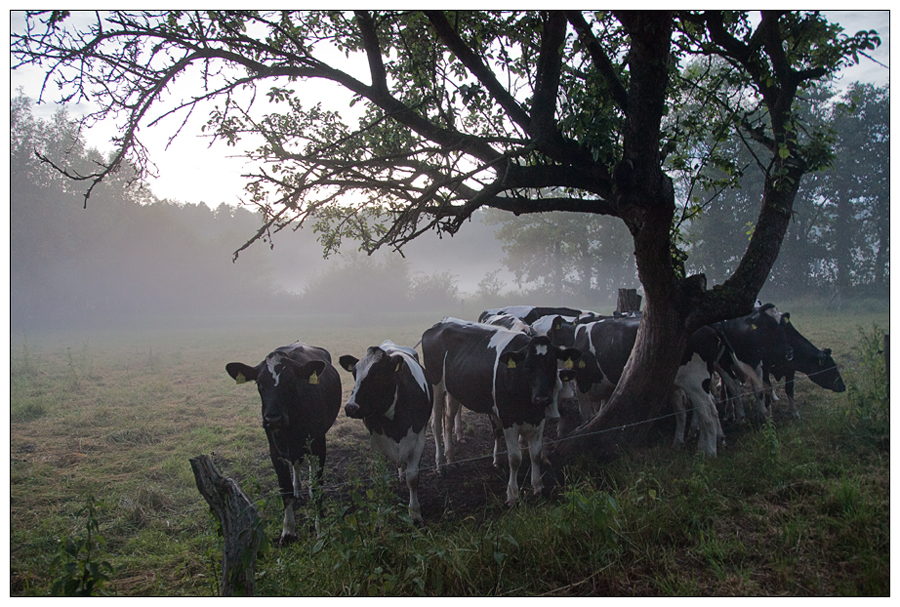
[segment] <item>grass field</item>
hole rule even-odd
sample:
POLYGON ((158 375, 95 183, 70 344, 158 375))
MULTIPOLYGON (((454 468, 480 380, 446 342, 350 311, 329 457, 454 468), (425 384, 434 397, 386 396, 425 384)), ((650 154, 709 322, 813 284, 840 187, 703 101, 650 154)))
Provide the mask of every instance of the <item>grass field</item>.
MULTIPOLYGON (((810 306, 782 306, 799 330, 819 347, 830 347, 850 389, 834 395, 801 378, 796 389, 803 419, 735 433, 719 457, 710 461, 663 445, 631 454, 608 466, 573 469, 557 493, 509 511, 493 507, 479 516, 445 516, 419 531, 405 523, 399 483, 350 484, 344 492, 352 507, 332 505, 323 538, 312 535, 284 549, 268 549, 259 562, 258 594, 693 595, 884 595, 889 593, 889 400, 878 398, 877 352, 857 352, 861 334, 873 341, 890 327, 884 304, 862 302, 837 313, 810 306)), ((216 595, 222 549, 214 518, 196 488, 188 459, 211 453, 222 472, 235 478, 261 509, 272 537, 280 530, 280 505, 259 415, 259 398, 252 384, 237 386, 223 371, 228 361, 256 364, 275 347, 297 340, 326 347, 335 359, 346 352, 357 355, 386 338, 411 346, 438 317, 379 318, 367 322, 326 315, 316 317, 242 320, 226 326, 193 326, 143 332, 21 333, 11 336, 10 520, 11 594, 47 595, 53 583, 74 575, 64 564, 108 561, 112 568, 88 570, 108 577, 103 590, 120 595, 216 595), (90 558, 84 541, 92 538, 90 558)), ((329 447, 359 451, 359 476, 365 478, 374 465, 363 426, 341 414, 329 435, 329 447)), ((506 488, 502 473, 489 489, 500 496, 506 488)), ((350 375, 341 371, 345 399, 352 388, 350 375)))

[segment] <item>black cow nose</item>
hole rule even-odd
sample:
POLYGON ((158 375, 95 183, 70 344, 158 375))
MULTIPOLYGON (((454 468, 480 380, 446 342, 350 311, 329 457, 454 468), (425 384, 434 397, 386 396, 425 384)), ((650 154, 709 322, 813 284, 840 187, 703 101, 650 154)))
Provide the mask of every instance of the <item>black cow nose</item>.
POLYGON ((274 426, 276 427, 282 425, 284 420, 282 415, 266 415, 264 418, 264 426, 270 427, 274 426))
POLYGON ((786 357, 785 355, 786 360, 791 361, 793 358, 793 352, 792 348, 787 348, 786 351, 786 357))
POLYGON ((542 407, 546 407, 552 403, 552 397, 540 396, 532 398, 534 405, 542 407))
POLYGON ((344 409, 345 413, 348 417, 356 417, 360 409, 359 405, 351 402, 346 404, 344 409))

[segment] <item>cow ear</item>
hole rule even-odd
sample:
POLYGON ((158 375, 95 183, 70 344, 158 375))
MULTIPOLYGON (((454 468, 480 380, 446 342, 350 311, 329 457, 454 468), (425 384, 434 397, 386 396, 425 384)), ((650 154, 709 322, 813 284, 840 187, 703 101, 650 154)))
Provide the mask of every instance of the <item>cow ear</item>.
POLYGON ((557 315, 553 320, 551 328, 556 331, 560 330, 562 326, 563 322, 563 318, 561 316, 557 315))
POLYGON ((559 371, 559 377, 561 381, 570 381, 576 378, 576 373, 573 368, 559 371))
POLYGON ((288 357, 283 357, 282 362, 291 368, 299 381, 307 380, 311 384, 318 384, 319 377, 325 369, 326 361, 318 360, 313 360, 302 364, 288 357))
POLYGON ((566 361, 566 368, 572 368, 574 361, 578 360, 581 356, 581 351, 574 348, 557 348, 557 352, 556 355, 558 359, 566 361))
POLYGON ((351 355, 344 355, 339 358, 339 363, 341 367, 349 372, 353 372, 354 368, 358 361, 358 359, 351 355))
POLYGON ((508 351, 501 354, 499 358, 499 362, 511 369, 515 368, 517 362, 521 362, 525 357, 527 353, 527 347, 516 351, 508 351))
POLYGON ((245 364, 237 362, 231 362, 226 365, 226 372, 239 384, 245 383, 248 381, 256 381, 258 376, 259 367, 251 367, 245 364))
POLYGON ((829 356, 833 353, 832 352, 830 348, 826 348, 824 349, 823 350, 823 354, 824 352, 825 356, 829 356))
POLYGON ((785 324, 790 324, 790 312, 786 312, 782 314, 782 319, 785 324))
POLYGON ((304 364, 297 369, 298 377, 301 380, 308 380, 308 383, 315 385, 319 383, 319 376, 321 375, 325 368, 326 363, 321 360, 313 360, 304 364))
POLYGON ((403 361, 403 356, 399 354, 395 354, 390 357, 391 362, 394 372, 394 373, 398 373, 402 367, 403 361))

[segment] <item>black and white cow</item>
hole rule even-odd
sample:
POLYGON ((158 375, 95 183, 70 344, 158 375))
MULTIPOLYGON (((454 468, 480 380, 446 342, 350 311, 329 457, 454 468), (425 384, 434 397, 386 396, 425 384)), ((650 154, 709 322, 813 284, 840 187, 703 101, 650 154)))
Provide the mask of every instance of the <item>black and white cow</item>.
POLYGON ((793 355, 790 360, 783 358, 773 360, 769 366, 770 373, 775 380, 780 381, 785 378, 785 392, 788 399, 789 413, 796 418, 800 417, 794 399, 794 378, 797 371, 807 375, 813 382, 822 387, 838 393, 843 392, 847 389, 829 349, 820 350, 801 334, 790 322, 788 313, 783 313, 786 320, 784 331, 793 355))
POLYGON ((432 409, 432 391, 414 349, 397 345, 387 339, 380 346, 368 348, 362 360, 350 355, 340 356, 340 366, 353 374, 355 385, 344 410, 348 417, 362 420, 369 432, 372 447, 383 454, 398 467, 401 478, 405 478, 410 493, 409 510, 414 523, 423 521, 417 493, 419 476, 419 464, 425 444, 425 432, 432 409))
POLYGON ((499 326, 514 331, 521 332, 529 336, 535 336, 536 333, 532 326, 521 319, 513 315, 504 313, 490 315, 479 321, 490 325, 499 326))
MULTIPOLYGON (((326 434, 333 424, 340 409, 341 399, 341 384, 338 372, 332 365, 330 353, 323 348, 308 345, 298 341, 290 345, 277 348, 255 367, 237 362, 227 363, 226 372, 239 383, 255 382, 262 401, 262 419, 268 442, 271 460, 275 469, 284 505, 284 518, 281 539, 282 544, 296 538, 296 530, 293 503, 301 497, 301 465, 305 456, 314 455, 318 461, 309 460, 310 481, 314 473, 321 480, 326 457, 326 434)), ((311 484, 308 493, 313 497, 311 484)))
POLYGON ((523 320, 526 324, 531 325, 538 319, 544 316, 554 316, 556 315, 569 316, 577 318, 583 311, 565 307, 555 307, 520 305, 516 305, 507 307, 485 310, 479 315, 478 322, 484 322, 485 319, 496 314, 508 314, 514 316, 523 320))
MULTIPOLYGON (((554 344, 562 346, 572 345, 581 352, 593 354, 604 379, 598 383, 578 382, 578 395, 583 421, 587 422, 599 409, 602 402, 609 398, 620 378, 634 345, 640 321, 640 316, 620 316, 574 326, 574 331, 551 331, 549 335, 554 344)), ((717 361, 722 354, 723 346, 716 331, 708 327, 703 327, 690 336, 675 379, 673 392, 670 399, 679 414, 675 442, 683 442, 685 417, 679 409, 682 395, 674 390, 681 390, 693 406, 699 422, 698 450, 708 455, 716 455, 718 443, 725 440, 710 391, 711 379, 717 361)))
MULTIPOLYGON (((789 315, 781 314, 774 305, 770 303, 757 307, 751 314, 717 323, 717 327, 722 333, 735 354, 737 367, 729 375, 738 377, 742 383, 751 383, 754 399, 753 411, 757 422, 764 420, 768 414, 765 403, 764 386, 759 380, 768 378, 771 366, 782 361, 789 361, 794 355, 785 331, 789 323, 789 315)), ((737 394, 735 410, 736 423, 740 423, 744 416, 743 406, 739 395, 737 394)))
POLYGON ((559 385, 557 360, 577 360, 581 353, 571 348, 556 348, 547 337, 532 337, 500 327, 450 318, 446 318, 424 332, 421 343, 426 376, 434 389, 432 425, 436 449, 435 460, 438 468, 443 469, 453 458, 453 444, 450 438, 450 424, 445 422, 445 401, 448 411, 447 420, 453 420, 458 406, 464 406, 474 412, 490 415, 495 428, 502 431, 507 447, 510 474, 507 492, 507 504, 514 505, 519 495, 517 472, 522 459, 519 443, 520 435, 527 443, 531 464, 531 486, 536 495, 543 490, 540 467, 543 429, 547 411, 555 402, 559 385))

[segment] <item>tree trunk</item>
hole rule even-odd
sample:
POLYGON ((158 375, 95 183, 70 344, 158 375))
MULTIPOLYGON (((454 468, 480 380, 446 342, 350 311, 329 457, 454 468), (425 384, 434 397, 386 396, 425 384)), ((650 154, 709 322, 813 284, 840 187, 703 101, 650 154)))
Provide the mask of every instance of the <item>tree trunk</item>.
POLYGON ((223 571, 221 585, 222 596, 252 596, 254 592, 256 558, 262 536, 261 521, 254 505, 246 496, 234 480, 222 476, 208 456, 201 455, 189 460, 193 471, 198 489, 209 504, 221 524, 224 541, 223 571))

